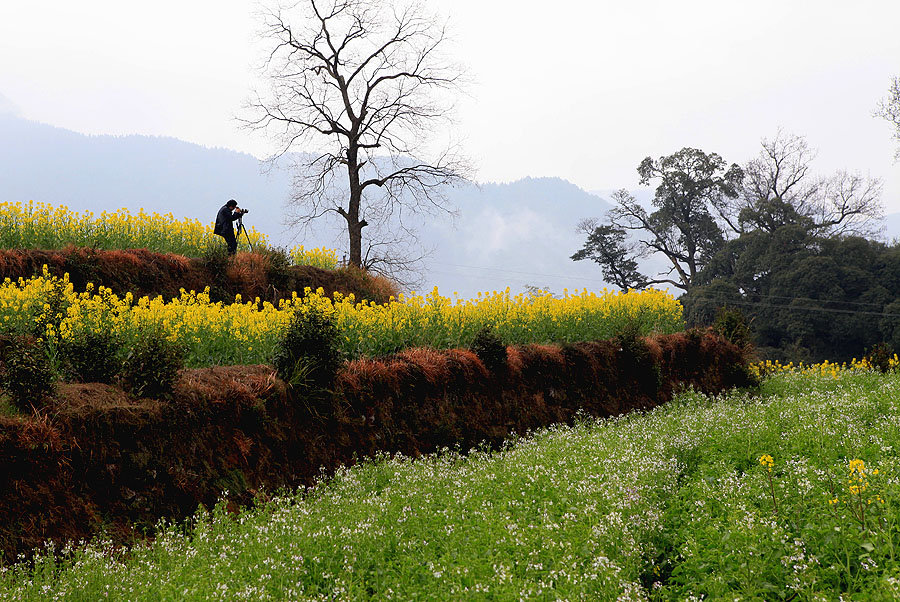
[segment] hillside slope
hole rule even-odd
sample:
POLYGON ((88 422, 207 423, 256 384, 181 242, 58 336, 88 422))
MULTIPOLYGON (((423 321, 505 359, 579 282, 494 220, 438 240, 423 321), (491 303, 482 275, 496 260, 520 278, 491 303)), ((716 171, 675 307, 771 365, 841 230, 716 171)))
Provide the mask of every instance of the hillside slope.
POLYGON ((77 291, 83 291, 88 282, 109 288, 120 296, 130 292, 136 297, 161 295, 166 299, 179 296, 181 290, 201 292, 209 286, 211 301, 232 302, 238 293, 245 300, 259 299, 274 303, 283 298, 290 298, 294 291, 302 295, 305 288, 323 288, 329 296, 336 292, 382 303, 397 292, 389 281, 355 270, 341 269, 333 271, 309 266, 287 266, 274 254, 239 253, 232 259, 221 258, 214 260, 151 252, 144 249, 133 249, 109 251, 80 247, 69 247, 58 252, 29 249, 0 250, 0 278, 15 280, 41 274, 44 264, 52 275, 61 276, 66 272, 77 291))
MULTIPOLYGON (((211 223, 218 208, 230 197, 252 210, 246 224, 267 235, 272 245, 346 248, 346 228, 337 220, 319 220, 309 230, 285 227, 291 209, 285 205, 291 191, 290 155, 281 159, 277 167, 267 172, 258 158, 227 149, 208 148, 172 138, 141 136, 90 136, 0 113, 0 138, 10 142, 0 146, 0 201, 36 201, 68 205, 72 210, 111 211, 124 207, 185 217, 211 223)), ((568 257, 581 246, 581 237, 574 232, 579 219, 602 215, 609 206, 603 199, 557 177, 524 178, 512 183, 470 184, 445 191, 451 205, 458 209, 458 217, 403 215, 419 232, 419 242, 412 245, 417 253, 433 251, 424 261, 423 285, 428 289, 436 285, 446 292, 458 291, 463 298, 473 297, 480 291, 511 287, 518 293, 527 285, 547 286, 559 292, 565 287, 599 289, 604 286, 599 268, 586 262, 572 262, 568 257)))

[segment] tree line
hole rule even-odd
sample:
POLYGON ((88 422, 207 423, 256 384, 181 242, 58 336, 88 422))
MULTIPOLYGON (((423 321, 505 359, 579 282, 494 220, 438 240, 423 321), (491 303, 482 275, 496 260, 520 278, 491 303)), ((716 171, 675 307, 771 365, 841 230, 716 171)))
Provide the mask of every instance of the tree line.
MULTIPOLYGON (((751 326, 758 349, 768 358, 797 361, 846 360, 860 356, 881 341, 900 349, 900 246, 873 240, 880 228, 882 184, 880 180, 841 170, 825 177, 813 175, 812 164, 815 154, 803 137, 779 132, 773 139, 763 140, 759 154, 744 165, 728 164, 720 155, 690 148, 656 159, 646 157, 637 168, 641 184, 658 184, 649 208, 641 204, 626 189, 613 194, 614 207, 601 219, 586 219, 578 226, 586 241, 571 259, 595 261, 608 282, 623 289, 662 285, 680 290, 688 325, 710 324, 724 307, 741 311, 751 326), (664 258, 666 267, 657 274, 642 273, 638 260, 653 256, 664 258)), ((896 108, 896 100, 879 107, 889 120, 888 106, 896 108)))

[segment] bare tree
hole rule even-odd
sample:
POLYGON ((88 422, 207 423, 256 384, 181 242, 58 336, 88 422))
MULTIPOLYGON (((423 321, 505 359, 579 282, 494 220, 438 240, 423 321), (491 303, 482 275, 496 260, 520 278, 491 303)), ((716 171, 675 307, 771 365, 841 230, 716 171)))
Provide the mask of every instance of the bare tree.
POLYGON ((872 235, 877 229, 877 219, 881 214, 880 196, 882 187, 880 180, 842 171, 825 178, 812 175, 811 164, 816 155, 803 137, 779 132, 773 140, 763 139, 760 154, 746 164, 743 191, 731 212, 737 214, 736 231, 741 233, 753 230, 772 232, 787 224, 801 225, 810 231, 823 236, 872 235))
POLYGON ((742 195, 735 201, 732 212, 736 214, 737 232, 742 233, 754 230, 772 232, 786 224, 802 221, 804 209, 813 203, 819 189, 819 183, 808 176, 811 162, 815 155, 804 138, 796 136, 786 136, 779 130, 774 140, 762 139, 760 154, 746 164, 742 195))
POLYGON ((460 86, 462 71, 440 54, 446 38, 445 29, 416 2, 403 4, 371 0, 300 0, 289 7, 278 6, 263 12, 263 38, 273 44, 262 71, 270 86, 266 94, 257 93, 248 104, 253 117, 246 120, 247 126, 267 132, 279 146, 274 159, 292 150, 308 151, 296 158, 291 204, 295 211, 290 226, 306 226, 327 215, 339 216, 346 227, 351 265, 386 272, 404 271, 413 262, 408 243, 415 240, 409 217, 453 212, 444 194, 445 187, 463 182, 469 166, 450 149, 424 160, 427 140, 433 139, 436 126, 450 113, 449 93, 460 86), (379 231, 363 251, 363 227, 379 231))
POLYGON ((826 236, 875 236, 881 228, 879 220, 883 215, 883 208, 880 199, 883 187, 880 179, 865 177, 859 174, 840 170, 824 181, 819 203, 813 206, 810 216, 813 220, 817 231, 826 236))
MULTIPOLYGON (((893 136, 896 141, 900 144, 900 75, 893 78, 888 97, 880 101, 876 111, 876 116, 879 116, 891 122, 895 128, 893 136)), ((900 161, 900 146, 895 153, 895 159, 900 161)))

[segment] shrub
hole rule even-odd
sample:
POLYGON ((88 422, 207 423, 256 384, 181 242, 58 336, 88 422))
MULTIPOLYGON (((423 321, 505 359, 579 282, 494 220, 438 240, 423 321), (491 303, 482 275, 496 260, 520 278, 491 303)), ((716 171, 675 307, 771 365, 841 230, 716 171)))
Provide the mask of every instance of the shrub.
POLYGON ((373 274, 365 270, 351 265, 336 270, 346 276, 348 281, 352 283, 354 288, 358 291, 361 298, 370 299, 378 303, 385 303, 389 301, 391 297, 397 298, 400 294, 400 289, 398 284, 383 275, 377 274, 373 274))
POLYGON ((205 248, 202 253, 202 260, 208 269, 221 268, 222 272, 231 257, 228 253, 227 246, 223 238, 217 236, 215 240, 218 244, 212 244, 205 248))
POLYGON ((231 257, 228 253, 227 247, 224 241, 220 237, 216 236, 217 242, 221 242, 221 244, 214 244, 204 249, 202 259, 205 270, 209 275, 209 282, 208 280, 210 298, 213 302, 220 301, 232 301, 234 296, 229 293, 229 285, 227 275, 227 271, 231 257))
POLYGON ((330 390, 343 359, 339 347, 339 335, 334 321, 320 310, 309 306, 301 306, 295 312, 284 334, 277 343, 273 358, 273 364, 279 376, 292 386, 321 390, 330 390))
POLYGON ((620 349, 620 369, 623 375, 629 375, 636 379, 645 393, 652 396, 656 394, 662 383, 661 367, 655 362, 649 347, 642 336, 640 325, 635 321, 629 321, 614 338, 620 349))
POLYGON ((752 334, 749 326, 742 311, 724 306, 719 309, 713 326, 713 330, 727 340, 734 344, 744 352, 748 352, 752 347, 752 334))
POLYGON ((41 408, 48 397, 52 394, 54 375, 46 349, 39 339, 28 336, 0 336, 0 360, 2 360, 2 371, 0 371, 0 381, 17 409, 24 411, 41 408))
POLYGON ((277 291, 284 291, 288 289, 291 281, 291 272, 292 260, 288 252, 283 248, 270 248, 266 249, 258 249, 256 252, 266 258, 266 273, 268 284, 277 291))
POLYGON ((124 361, 122 375, 130 391, 137 396, 157 398, 166 397, 171 393, 179 372, 184 366, 185 350, 182 345, 167 338, 162 329, 154 329, 141 334, 124 361))
POLYGON ((490 326, 483 326, 476 334, 470 346, 470 350, 474 352, 490 372, 499 373, 505 368, 508 358, 507 348, 494 328, 490 326))
POLYGON ((70 279, 77 288, 82 289, 88 283, 102 283, 103 275, 100 268, 101 260, 101 254, 96 247, 76 247, 72 245, 67 245, 64 250, 65 261, 64 268, 70 279))
POLYGON ((67 375, 83 382, 92 382, 109 383, 122 368, 122 345, 120 340, 110 333, 104 332, 87 332, 76 335, 73 339, 63 342, 60 347, 61 355, 61 362, 67 375))
MULTIPOLYGON (((234 299, 234 294, 238 292, 249 301, 257 297, 262 298, 266 296, 269 286, 267 271, 268 259, 259 253, 254 253, 239 251, 230 259, 224 272, 224 278, 220 281, 223 288, 228 290, 229 297, 222 300, 231 303, 234 299)), ((220 274, 211 280, 215 281, 220 274)))
POLYGON ((895 353, 892 347, 887 343, 883 342, 879 342, 868 351, 864 358, 872 368, 882 373, 890 372, 893 368, 892 363, 895 353))

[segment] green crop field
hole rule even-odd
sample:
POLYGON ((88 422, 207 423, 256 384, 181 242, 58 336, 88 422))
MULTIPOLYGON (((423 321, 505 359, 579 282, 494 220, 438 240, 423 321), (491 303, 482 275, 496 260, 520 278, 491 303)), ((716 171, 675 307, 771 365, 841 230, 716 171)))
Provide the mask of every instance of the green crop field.
POLYGON ((190 525, 165 525, 156 540, 125 553, 101 541, 0 569, 0 599, 18 600, 395 599, 679 600, 702 599, 784 600, 895 599, 900 596, 900 530, 900 380, 899 376, 845 371, 836 376, 785 375, 768 378, 758 396, 737 393, 716 400, 689 393, 652 412, 553 428, 516 439, 500 451, 445 452, 418 460, 381 458, 347 469, 308 491, 281 495, 240 514, 227 513, 222 504, 212 513, 199 512, 190 525))

